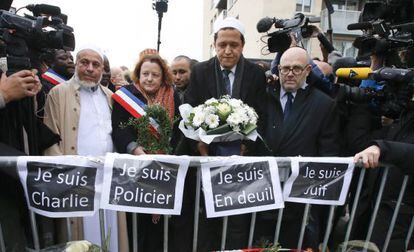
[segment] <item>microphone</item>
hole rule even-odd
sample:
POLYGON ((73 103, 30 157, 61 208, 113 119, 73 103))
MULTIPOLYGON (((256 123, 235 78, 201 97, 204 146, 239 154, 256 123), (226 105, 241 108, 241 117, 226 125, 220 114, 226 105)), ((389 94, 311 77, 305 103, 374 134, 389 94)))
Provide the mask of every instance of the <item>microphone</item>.
POLYGON ((267 32, 272 26, 275 22, 275 18, 265 17, 261 19, 260 19, 256 27, 258 32, 261 33, 267 32))
POLYGON ((361 61, 357 61, 355 58, 351 57, 343 57, 335 59, 332 63, 333 71, 335 72, 337 72, 335 71, 341 68, 355 68, 368 67, 370 66, 370 62, 361 61))
POLYGON ((372 24, 369 22, 359 22, 361 23, 357 23, 349 24, 347 27, 348 30, 363 30, 370 29, 372 28, 372 24))
POLYGON ((43 4, 31 4, 26 6, 26 8, 32 12, 34 16, 39 16, 42 14, 50 15, 53 16, 57 16, 61 14, 61 11, 59 7, 51 5, 43 4))
POLYGON ((368 67, 357 67, 353 68, 340 68, 336 70, 336 76, 340 78, 357 79, 367 79, 369 78, 371 73, 373 73, 372 69, 368 67))
POLYGON ((324 35, 325 34, 319 33, 317 36, 318 39, 323 46, 327 51, 329 53, 330 53, 336 49, 333 46, 324 35))

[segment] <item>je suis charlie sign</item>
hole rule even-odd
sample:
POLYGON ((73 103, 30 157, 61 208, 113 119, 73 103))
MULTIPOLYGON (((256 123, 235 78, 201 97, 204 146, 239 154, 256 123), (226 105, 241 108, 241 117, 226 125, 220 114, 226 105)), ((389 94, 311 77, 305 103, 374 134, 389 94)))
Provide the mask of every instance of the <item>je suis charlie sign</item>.
POLYGON ((39 214, 50 217, 66 217, 91 216, 99 207, 99 203, 103 164, 81 156, 58 156, 54 157, 19 157, 17 161, 19 176, 24 189, 29 209, 39 214))

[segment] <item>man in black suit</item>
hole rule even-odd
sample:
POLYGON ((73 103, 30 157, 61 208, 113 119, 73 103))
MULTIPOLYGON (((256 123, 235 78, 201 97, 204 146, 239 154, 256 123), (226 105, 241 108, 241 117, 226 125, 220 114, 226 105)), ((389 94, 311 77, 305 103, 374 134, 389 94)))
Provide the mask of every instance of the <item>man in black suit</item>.
MULTIPOLYGON (((245 42, 244 35, 244 28, 240 21, 232 17, 228 17, 215 23, 214 31, 215 29, 214 40, 215 50, 217 55, 207 61, 202 62, 195 65, 191 73, 190 80, 190 84, 184 98, 185 102, 193 106, 200 105, 212 97, 217 98, 223 95, 229 95, 233 98, 240 99, 245 103, 254 108, 259 116, 259 122, 258 129, 261 131, 264 120, 265 103, 263 101, 266 85, 264 72, 261 67, 245 59, 242 54, 245 42)), ((199 144, 198 149, 201 155, 208 155, 208 146, 199 144)))
MULTIPOLYGON (((196 64, 191 72, 190 83, 184 98, 185 103, 195 106, 202 104, 207 100, 213 97, 218 98, 223 95, 229 95, 233 98, 240 99, 247 104, 255 109, 259 117, 259 122, 265 122, 264 114, 265 106, 264 102, 266 81, 264 72, 261 67, 245 59, 242 54, 245 42, 243 24, 238 20, 232 17, 227 17, 226 19, 217 21, 214 26, 214 41, 216 56, 207 61, 196 64)), ((193 149, 197 149, 200 155, 228 155, 232 154, 243 155, 255 155, 255 143, 251 142, 242 143, 238 142, 230 142, 208 145, 201 142, 193 145, 193 149), (218 152, 220 150, 227 152, 218 152), (230 153, 229 150, 235 151, 230 153)), ((210 251, 219 249, 221 230, 221 219, 217 218, 205 220, 205 214, 201 214, 198 251, 210 251)), ((226 249, 235 249, 247 247, 249 220, 249 215, 241 215, 229 217, 226 246, 226 249)), ((258 123, 259 134, 263 124, 258 123)))
MULTIPOLYGON (((306 79, 311 71, 310 58, 306 51, 299 47, 291 47, 282 54, 279 66, 279 82, 267 88, 267 114, 268 120, 265 127, 265 140, 273 156, 338 156, 340 149, 337 139, 338 135, 338 125, 335 102, 330 97, 314 87, 306 83, 306 79)), ((303 214, 304 204, 286 203, 285 207, 280 238, 280 242, 283 247, 296 248, 303 214)), ((259 214, 256 229, 256 235, 269 241, 273 241, 277 213, 273 211, 259 214)), ((305 235, 305 246, 313 247, 318 245, 319 235, 323 235, 317 228, 321 227, 318 216, 320 212, 318 206, 312 205, 310 224, 305 235)))

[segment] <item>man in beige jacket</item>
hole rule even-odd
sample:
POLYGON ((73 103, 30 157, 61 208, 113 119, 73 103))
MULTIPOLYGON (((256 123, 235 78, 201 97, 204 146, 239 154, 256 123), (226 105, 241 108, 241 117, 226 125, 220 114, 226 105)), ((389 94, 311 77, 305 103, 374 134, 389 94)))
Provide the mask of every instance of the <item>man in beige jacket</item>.
MULTIPOLYGON (((113 152, 111 117, 112 103, 111 98, 112 92, 107 88, 100 84, 103 72, 103 63, 104 57, 100 49, 90 45, 79 50, 76 56, 76 68, 74 76, 68 81, 61 84, 52 89, 49 94, 46 102, 44 123, 56 133, 60 135, 61 139, 60 143, 54 145, 45 151, 45 155, 82 155, 103 156, 108 152, 113 152)), ((97 244, 101 244, 100 238, 98 213, 93 216, 82 218, 70 218, 72 234, 72 240, 86 239, 97 244)), ((118 233, 117 216, 115 212, 110 211, 106 211, 106 216, 105 223, 107 226, 107 234, 110 226, 111 233, 110 242, 110 251, 123 251, 118 245, 118 233)), ((61 225, 59 232, 64 230, 61 225)), ((60 242, 64 237, 60 237, 60 242)))

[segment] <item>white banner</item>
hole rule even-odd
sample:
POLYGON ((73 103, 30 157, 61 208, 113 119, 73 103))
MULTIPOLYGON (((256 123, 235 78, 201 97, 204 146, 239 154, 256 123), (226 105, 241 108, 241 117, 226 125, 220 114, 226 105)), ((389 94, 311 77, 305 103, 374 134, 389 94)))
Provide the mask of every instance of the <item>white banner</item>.
POLYGON ((283 193, 285 201, 291 202, 304 203, 327 205, 344 205, 352 177, 354 167, 353 158, 348 158, 326 157, 322 158, 300 157, 291 158, 291 161, 292 174, 291 175, 285 184, 283 193))
POLYGON ((224 157, 216 161, 209 161, 201 163, 203 187, 204 191, 207 218, 242 214, 280 208, 284 207, 283 199, 280 184, 277 164, 274 158, 262 157, 248 157, 233 156, 229 157, 224 157))
POLYGON ((144 155, 136 156, 124 154, 117 154, 111 153, 106 156, 103 189, 101 203, 101 208, 121 211, 154 214, 179 215, 181 211, 184 183, 190 160, 188 156, 152 155, 144 155))
POLYGON ((100 191, 102 183, 102 174, 103 163, 97 159, 90 158, 79 156, 61 156, 47 157, 23 156, 18 158, 17 163, 18 171, 20 179, 25 191, 26 200, 30 210, 41 215, 54 218, 67 217, 72 217, 91 216, 99 207, 100 191))

